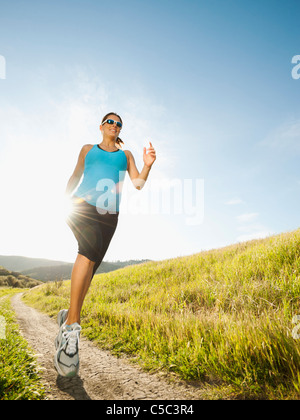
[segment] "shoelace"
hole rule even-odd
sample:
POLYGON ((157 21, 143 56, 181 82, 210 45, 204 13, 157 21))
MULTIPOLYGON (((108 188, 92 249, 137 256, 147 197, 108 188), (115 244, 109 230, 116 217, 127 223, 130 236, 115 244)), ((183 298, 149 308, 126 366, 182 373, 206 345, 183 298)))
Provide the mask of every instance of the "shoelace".
POLYGON ((77 350, 77 345, 79 345, 79 341, 80 331, 79 329, 77 330, 67 331, 63 332, 63 337, 65 338, 66 342, 66 354, 68 354, 70 356, 76 354, 77 350))

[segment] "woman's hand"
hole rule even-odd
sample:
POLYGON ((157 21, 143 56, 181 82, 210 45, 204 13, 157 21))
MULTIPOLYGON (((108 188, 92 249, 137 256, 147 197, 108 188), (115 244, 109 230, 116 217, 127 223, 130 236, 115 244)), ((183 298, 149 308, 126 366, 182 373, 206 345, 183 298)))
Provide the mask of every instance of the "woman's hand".
POLYGON ((153 147, 151 142, 149 142, 150 146, 147 150, 145 146, 143 152, 143 159, 145 166, 151 168, 151 167, 156 159, 156 153, 154 148, 153 147))

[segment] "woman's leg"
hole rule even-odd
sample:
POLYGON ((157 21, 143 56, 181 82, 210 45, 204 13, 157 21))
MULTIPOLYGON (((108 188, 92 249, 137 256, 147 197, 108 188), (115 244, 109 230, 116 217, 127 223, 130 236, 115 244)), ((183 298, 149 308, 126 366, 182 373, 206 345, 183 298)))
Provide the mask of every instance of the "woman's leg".
POLYGON ((68 312, 68 316, 66 322, 67 325, 70 325, 76 322, 80 324, 80 316, 81 310, 83 303, 91 282, 93 271, 94 266, 95 262, 91 261, 83 255, 78 254, 75 262, 73 267, 71 279, 71 290, 70 307, 68 312))

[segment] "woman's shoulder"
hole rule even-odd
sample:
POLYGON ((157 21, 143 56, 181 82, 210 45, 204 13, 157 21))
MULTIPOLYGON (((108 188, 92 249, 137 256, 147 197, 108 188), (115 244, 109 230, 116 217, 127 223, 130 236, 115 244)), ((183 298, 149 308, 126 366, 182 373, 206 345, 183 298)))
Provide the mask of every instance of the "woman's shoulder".
POLYGON ((82 148, 83 151, 87 151, 91 150, 94 146, 93 144, 85 144, 82 148))
POLYGON ((133 156, 131 152, 127 149, 122 151, 125 153, 125 154, 127 158, 129 158, 133 156))
POLYGON ((81 153, 85 155, 95 146, 91 144, 86 144, 82 147, 81 152, 81 153))
POLYGON ((82 146, 79 156, 79 158, 83 163, 88 152, 92 149, 94 145, 88 144, 84 144, 86 145, 82 146))

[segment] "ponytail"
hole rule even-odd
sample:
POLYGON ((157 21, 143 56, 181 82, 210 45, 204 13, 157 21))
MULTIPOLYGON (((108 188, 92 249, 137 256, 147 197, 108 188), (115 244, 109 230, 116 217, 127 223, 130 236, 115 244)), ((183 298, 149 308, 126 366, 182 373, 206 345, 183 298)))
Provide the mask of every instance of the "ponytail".
POLYGON ((121 148, 122 148, 122 144, 124 144, 124 142, 118 137, 116 141, 116 145, 120 147, 121 148))

